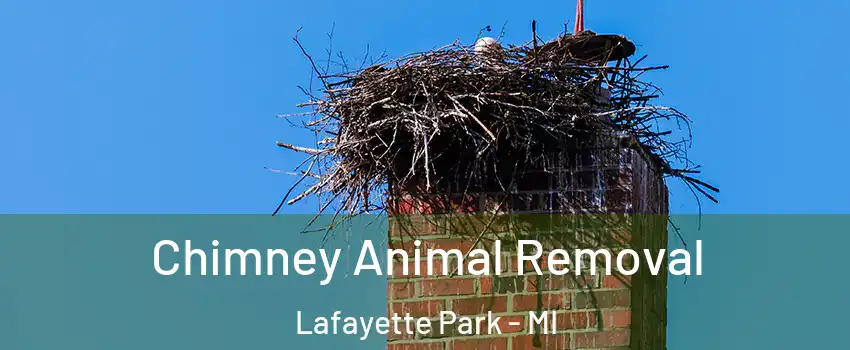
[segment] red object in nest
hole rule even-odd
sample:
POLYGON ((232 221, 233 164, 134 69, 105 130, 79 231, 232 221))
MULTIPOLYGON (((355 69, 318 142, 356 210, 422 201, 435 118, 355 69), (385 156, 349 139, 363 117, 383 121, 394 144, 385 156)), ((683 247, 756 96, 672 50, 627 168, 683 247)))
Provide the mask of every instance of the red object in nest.
POLYGON ((583 0, 578 0, 577 4, 576 13, 576 18, 574 30, 574 34, 576 34, 580 33, 584 31, 583 0))

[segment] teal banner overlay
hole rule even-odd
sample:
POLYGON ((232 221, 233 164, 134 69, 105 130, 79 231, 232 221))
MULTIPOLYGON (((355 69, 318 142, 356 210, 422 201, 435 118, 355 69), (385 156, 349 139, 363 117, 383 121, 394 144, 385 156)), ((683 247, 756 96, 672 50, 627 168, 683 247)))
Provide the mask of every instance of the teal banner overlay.
MULTIPOLYGON (((371 240, 379 251, 386 247, 388 223, 385 216, 361 216, 329 231, 302 232, 308 228, 319 229, 333 222, 332 216, 320 216, 315 223, 312 215, 9 215, 0 217, 0 349, 300 349, 385 349, 386 337, 373 334, 365 340, 349 335, 297 335, 296 314, 301 310, 306 320, 340 311, 347 316, 386 316, 386 277, 368 273, 352 276, 364 240, 371 240), (184 241, 191 240, 193 247, 209 252, 215 240, 222 249, 281 249, 289 252, 289 275, 253 275, 254 264, 247 264, 248 275, 198 275, 199 261, 192 267, 194 274, 187 277, 182 269, 170 277, 156 273, 153 248, 162 240, 174 241, 182 252, 163 249, 160 266, 167 269, 183 261, 184 241), (342 249, 333 278, 327 283, 321 259, 317 257, 314 273, 305 277, 296 272, 293 261, 296 250, 305 249, 316 251, 342 249)), ((678 230, 669 229, 669 247, 693 250, 698 239, 702 244, 702 276, 668 276, 668 349, 837 349, 846 347, 850 289, 846 250, 850 245, 850 215, 689 215, 670 217, 678 230)))
MULTIPOLYGON (((349 243, 359 247, 364 239, 384 242, 387 228, 385 217, 373 216, 352 220, 323 240, 325 232, 301 233, 306 228, 328 226, 331 216, 322 217, 311 226, 312 215, 288 215, 276 217, 256 215, 31 215, 27 216, 0 216, 0 349, 299 349, 375 349, 385 346, 385 338, 373 337, 363 341, 351 336, 296 336, 296 312, 301 309, 308 315, 328 315, 337 310, 359 316, 384 316, 386 304, 386 278, 374 275, 346 276, 360 251, 346 252, 349 243), (280 248, 292 253, 300 249, 343 249, 336 275, 330 284, 322 286, 321 261, 315 274, 307 276, 296 274, 290 263, 288 276, 239 276, 160 275, 154 270, 153 259, 154 245, 161 240, 172 240, 182 245, 188 239, 199 248, 209 251, 213 240, 218 240, 222 248, 280 248)), ((167 263, 182 262, 182 254, 165 251, 163 258, 167 263)))

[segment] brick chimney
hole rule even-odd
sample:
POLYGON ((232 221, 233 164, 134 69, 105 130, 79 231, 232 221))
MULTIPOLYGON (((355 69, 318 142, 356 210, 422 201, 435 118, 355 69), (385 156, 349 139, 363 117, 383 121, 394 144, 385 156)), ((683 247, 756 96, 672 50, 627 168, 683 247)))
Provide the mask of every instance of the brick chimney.
MULTIPOLYGON (((403 276, 398 268, 388 280, 388 312, 438 318, 440 311, 451 310, 462 316, 486 315, 488 311, 501 317, 502 335, 463 336, 452 330, 421 336, 388 335, 387 350, 445 350, 490 349, 495 350, 562 349, 634 349, 657 350, 666 348, 666 292, 667 282, 666 259, 659 276, 653 276, 643 267, 633 276, 591 274, 553 276, 544 268, 542 277, 528 270, 522 276, 517 273, 516 252, 503 251, 502 272, 500 276, 403 276), (557 334, 528 334, 529 311, 539 312, 556 310, 557 334), (519 326, 508 324, 519 321, 519 326)), ((619 138, 610 137, 605 142, 578 140, 574 149, 557 157, 557 164, 540 164, 525 172, 521 181, 508 193, 495 191, 467 194, 455 200, 455 211, 482 213, 499 206, 501 213, 552 216, 588 212, 610 215, 620 214, 631 219, 623 243, 633 249, 662 249, 667 247, 667 190, 655 161, 638 149, 624 147, 619 138)), ((422 248, 458 248, 465 252, 475 245, 492 250, 492 239, 506 236, 497 234, 512 231, 511 225, 501 224, 491 228, 494 233, 477 242, 474 236, 459 236, 431 218, 439 214, 419 200, 414 200, 401 194, 396 196, 398 203, 390 214, 389 239, 391 248, 411 247, 413 239, 422 241, 422 248), (429 215, 415 216, 406 215, 417 211, 429 215)), ((579 233, 573 233, 579 242, 590 242, 579 233)), ((610 240, 605 240, 612 250, 619 248, 610 240)), ((590 246, 561 247, 554 248, 599 248, 590 246)), ((407 261, 407 265, 423 264, 423 261, 407 261)), ((503 243, 503 248, 516 244, 503 243)))

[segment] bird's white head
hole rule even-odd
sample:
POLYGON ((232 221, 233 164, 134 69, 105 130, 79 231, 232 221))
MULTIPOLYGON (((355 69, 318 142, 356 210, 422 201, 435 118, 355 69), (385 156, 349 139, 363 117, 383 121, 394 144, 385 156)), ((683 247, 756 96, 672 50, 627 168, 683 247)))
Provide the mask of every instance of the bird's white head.
POLYGON ((480 54, 486 50, 495 49, 501 49, 501 45, 494 39, 490 37, 482 37, 476 41, 474 46, 474 50, 476 54, 480 54))

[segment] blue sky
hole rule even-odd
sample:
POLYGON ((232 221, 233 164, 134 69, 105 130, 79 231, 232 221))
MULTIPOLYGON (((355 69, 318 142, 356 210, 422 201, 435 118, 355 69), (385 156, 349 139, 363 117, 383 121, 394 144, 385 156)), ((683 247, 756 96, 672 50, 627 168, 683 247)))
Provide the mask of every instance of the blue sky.
MULTIPOLYGON (((265 171, 264 167, 291 169, 299 159, 273 145, 277 139, 308 142, 311 137, 274 116, 293 111, 302 98, 295 86, 309 82, 310 71, 291 39, 296 29, 303 26, 302 38, 312 52, 320 56, 327 45, 326 33, 336 24, 335 47, 351 56, 362 56, 367 48, 393 56, 443 45, 457 38, 470 44, 482 27, 507 25, 507 43, 518 43, 529 38, 531 19, 538 20, 542 36, 551 38, 574 18, 574 1, 516 3, 504 1, 313 1, 78 1, 69 2, 32 0, 0 2, 0 141, 3 169, 0 173, 0 213, 268 213, 294 178, 265 171)), ((786 1, 636 1, 588 0, 586 26, 598 32, 626 34, 639 45, 639 54, 649 54, 648 64, 670 64, 672 69, 649 76, 667 93, 664 102, 680 109, 696 120, 692 158, 705 166, 704 178, 721 188, 721 204, 704 206, 706 213, 845 213, 850 211, 850 189, 843 185, 845 135, 850 120, 839 105, 847 70, 827 68, 848 51, 841 43, 848 4, 837 1, 790 2, 786 1)), ((671 183, 673 212, 696 213, 696 203, 681 186, 671 183)), ((316 206, 309 204, 288 208, 284 212, 312 212, 316 206)))
MULTIPOLYGON (((301 159, 274 146, 277 139, 306 144, 313 138, 274 116, 294 111, 303 98, 296 85, 309 83, 310 69, 291 39, 298 27, 309 50, 319 56, 327 46, 326 33, 336 24, 334 48, 360 58, 368 45, 375 54, 385 50, 390 57, 441 46, 458 38, 470 44, 482 27, 506 25, 508 44, 528 40, 531 20, 538 20, 541 35, 552 39, 574 15, 575 2, 459 1, 189 1, 181 0, 111 1, 0 0, 0 213, 270 213, 295 178, 266 171, 265 167, 289 170, 301 159)), ((850 188, 844 184, 848 168, 845 151, 850 119, 843 107, 848 70, 839 65, 849 51, 846 46, 848 2, 836 1, 777 1, 587 0, 586 25, 596 32, 625 34, 638 44, 638 54, 648 54, 647 64, 670 64, 671 69, 648 76, 667 93, 662 101, 688 113, 695 120, 692 158, 705 166, 703 179, 721 188, 720 204, 705 203, 704 213, 850 213, 850 188)), ((788 261, 789 250, 820 262, 822 248, 847 247, 835 240, 847 237, 836 230, 826 247, 801 248, 796 236, 720 234, 705 238, 707 253, 717 258, 713 267, 741 270, 683 284, 671 279, 670 293, 671 348, 719 348, 714 345, 737 335, 739 348, 815 347, 814 340, 829 348, 828 338, 790 340, 799 334, 839 334, 841 330, 821 331, 812 322, 808 333, 795 327, 827 312, 809 306, 810 281, 833 281, 833 271, 795 263, 796 270, 762 269, 765 261, 788 261), (765 242, 779 246, 762 251, 765 242)), ((695 213, 698 207, 683 186, 671 182, 671 210, 676 213, 695 213)), ((285 213, 315 212, 315 202, 284 208, 285 213)), ((830 285, 829 304, 832 311, 845 299, 830 285)), ((828 325, 841 325, 842 313, 836 311, 828 325)))

